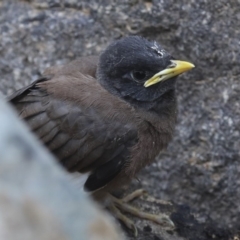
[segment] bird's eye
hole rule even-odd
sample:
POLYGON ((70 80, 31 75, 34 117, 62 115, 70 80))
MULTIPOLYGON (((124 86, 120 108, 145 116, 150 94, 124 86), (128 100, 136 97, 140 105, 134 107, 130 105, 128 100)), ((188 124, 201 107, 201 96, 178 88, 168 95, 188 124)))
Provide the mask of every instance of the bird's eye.
POLYGON ((130 73, 130 74, 133 80, 136 81, 141 81, 145 80, 147 74, 145 73, 147 72, 141 71, 137 71, 135 70, 130 73))

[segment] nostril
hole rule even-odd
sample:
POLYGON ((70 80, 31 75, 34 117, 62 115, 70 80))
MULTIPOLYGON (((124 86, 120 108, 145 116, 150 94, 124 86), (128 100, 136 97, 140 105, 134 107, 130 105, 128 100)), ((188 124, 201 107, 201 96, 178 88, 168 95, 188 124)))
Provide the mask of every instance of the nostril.
POLYGON ((176 63, 172 62, 171 63, 167 68, 172 68, 176 67, 176 63))

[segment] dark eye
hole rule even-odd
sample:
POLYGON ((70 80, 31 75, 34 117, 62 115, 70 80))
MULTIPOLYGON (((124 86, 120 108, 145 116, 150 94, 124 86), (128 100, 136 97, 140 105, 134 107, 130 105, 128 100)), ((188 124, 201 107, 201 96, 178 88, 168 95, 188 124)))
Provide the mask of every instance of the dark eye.
POLYGON ((147 72, 141 71, 137 71, 135 70, 130 73, 130 74, 133 80, 136 81, 141 81, 145 80, 147 74, 145 73, 147 72))

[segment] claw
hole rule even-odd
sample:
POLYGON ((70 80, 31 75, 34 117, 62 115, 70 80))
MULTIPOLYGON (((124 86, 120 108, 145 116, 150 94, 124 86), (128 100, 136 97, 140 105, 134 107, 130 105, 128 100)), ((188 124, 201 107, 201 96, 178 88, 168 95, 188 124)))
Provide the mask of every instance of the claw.
POLYGON ((133 224, 131 229, 133 230, 133 234, 135 238, 138 236, 138 231, 135 225, 136 224, 133 224))
POLYGON ((138 233, 138 231, 133 221, 131 220, 123 214, 120 212, 122 211, 130 214, 136 217, 152 221, 161 225, 167 225, 171 227, 172 228, 176 227, 170 218, 170 217, 165 214, 159 214, 157 215, 143 212, 138 209, 134 207, 129 205, 128 202, 147 193, 145 190, 141 189, 135 191, 127 196, 121 199, 119 199, 111 195, 109 195, 111 200, 110 207, 109 205, 110 210, 114 213, 119 220, 124 223, 126 227, 132 230, 135 237, 137 237, 138 233))

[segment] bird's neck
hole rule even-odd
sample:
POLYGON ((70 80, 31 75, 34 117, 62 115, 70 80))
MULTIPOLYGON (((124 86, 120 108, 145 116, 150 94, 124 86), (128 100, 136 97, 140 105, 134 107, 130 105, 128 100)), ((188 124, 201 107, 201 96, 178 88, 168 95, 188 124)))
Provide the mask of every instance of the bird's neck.
POLYGON ((163 132, 167 130, 169 130, 170 135, 174 130, 175 125, 177 116, 177 103, 175 94, 175 90, 170 90, 170 91, 166 93, 160 97, 149 103, 145 103, 141 106, 142 105, 138 103, 138 107, 134 107, 140 116, 142 118, 154 127, 159 132, 163 132))
POLYGON ((150 101, 139 101, 132 99, 123 99, 128 102, 137 110, 142 110, 151 114, 161 116, 165 114, 172 114, 174 115, 175 110, 176 112, 176 100, 175 91, 173 88, 164 94, 159 96, 160 97, 156 97, 150 101))

